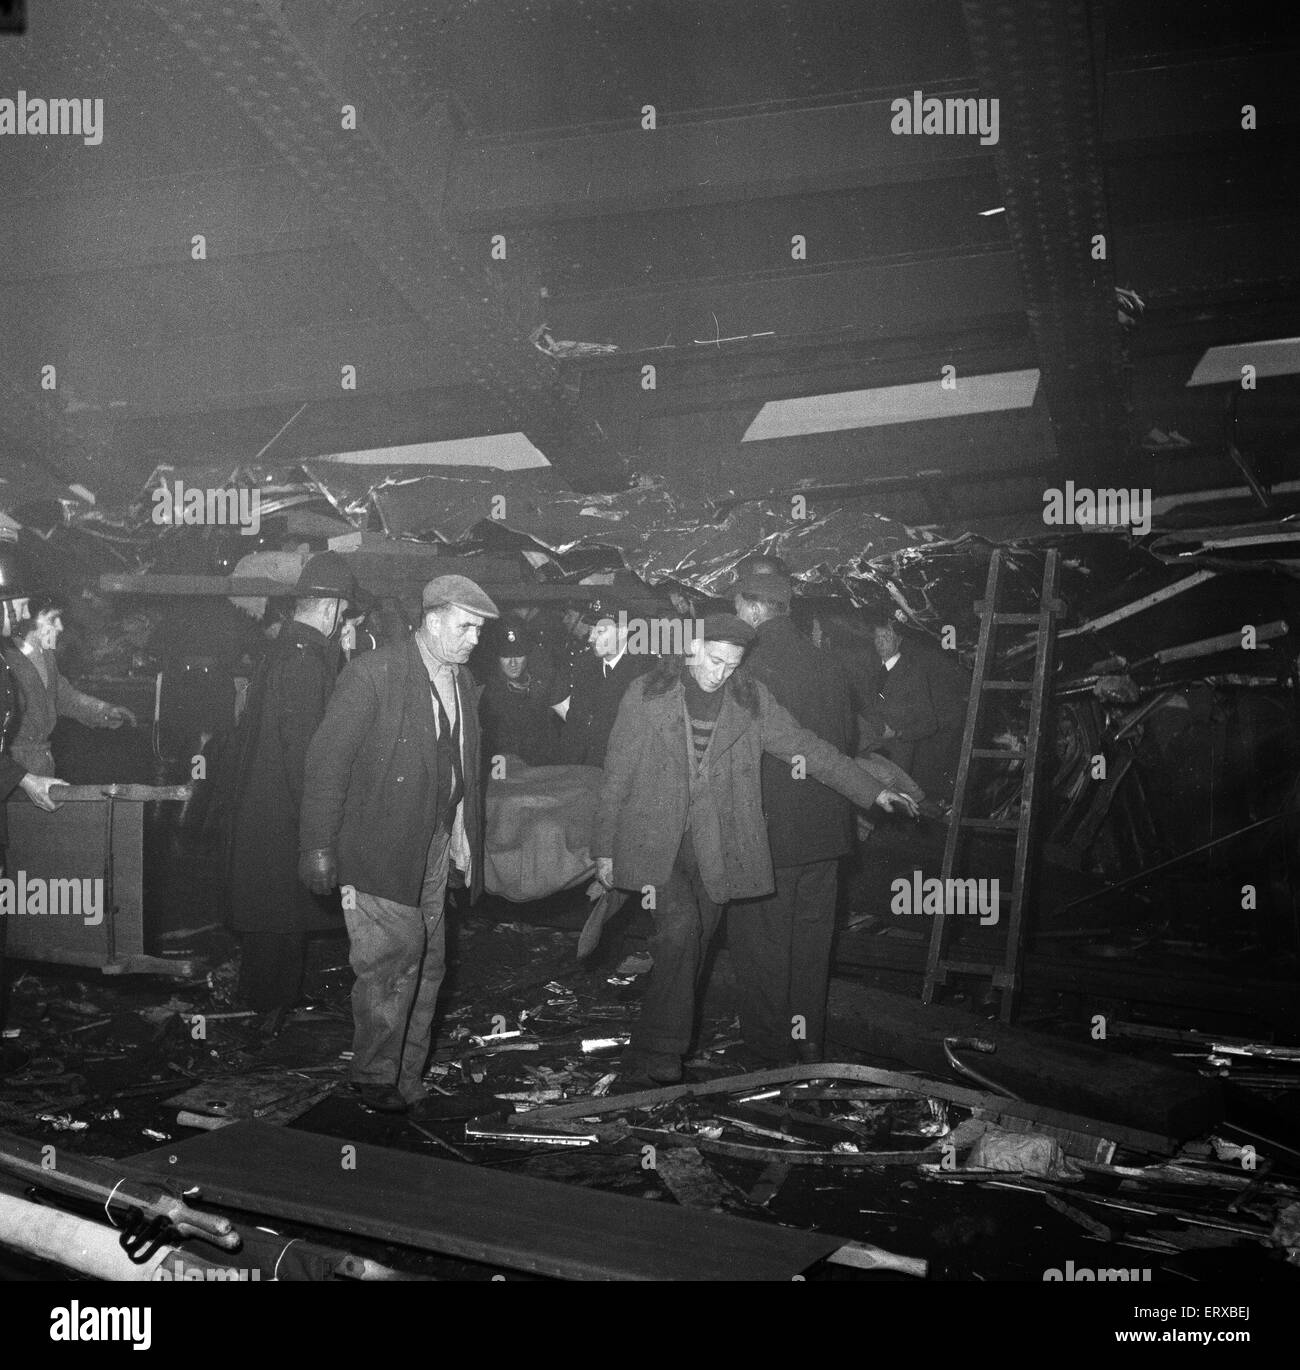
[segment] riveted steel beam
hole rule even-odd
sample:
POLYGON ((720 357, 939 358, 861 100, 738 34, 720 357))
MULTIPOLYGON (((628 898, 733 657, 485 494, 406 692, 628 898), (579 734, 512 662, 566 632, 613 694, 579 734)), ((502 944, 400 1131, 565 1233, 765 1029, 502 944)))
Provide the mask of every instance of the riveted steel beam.
POLYGON ((1113 244, 1105 197, 1092 11, 1088 0, 1046 5, 1030 0, 963 0, 963 13, 984 99, 998 99, 1000 134, 995 153, 1011 237, 1018 259, 1026 312, 1038 344, 1045 397, 1053 421, 1058 450, 1068 474, 1082 476, 1114 464, 1129 450, 1124 372, 1114 291, 1113 244), (1095 244, 1104 238, 1104 258, 1095 244))
POLYGON ((394 102, 360 56, 351 31, 353 8, 327 0, 265 0, 219 12, 199 0, 151 0, 153 9, 324 204, 419 318, 441 331, 450 316, 462 327, 459 350, 471 377, 508 407, 515 422, 576 486, 622 485, 626 463, 556 382, 554 364, 528 345, 527 332, 510 315, 509 287, 494 273, 486 240, 480 258, 472 258, 446 232, 438 212, 453 131, 444 101, 432 101, 414 115, 408 101, 394 102), (356 107, 357 128, 343 128, 343 105, 356 107))

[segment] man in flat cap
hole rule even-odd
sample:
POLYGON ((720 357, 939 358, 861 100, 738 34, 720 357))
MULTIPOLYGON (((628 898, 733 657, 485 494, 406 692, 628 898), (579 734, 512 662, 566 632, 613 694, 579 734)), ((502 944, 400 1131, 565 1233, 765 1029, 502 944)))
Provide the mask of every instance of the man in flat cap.
POLYGON ((411 637, 358 656, 344 669, 326 714, 308 749, 300 835, 300 876, 319 895, 340 884, 356 980, 352 994, 354 1034, 350 1079, 367 1107, 399 1114, 424 1096, 422 1077, 429 1052, 437 997, 445 971, 444 900, 450 870, 456 869, 476 899, 482 884, 483 802, 476 686, 464 667, 486 620, 500 617, 496 606, 479 585, 460 575, 433 579, 423 589, 421 622, 411 637))
POLYGON ((341 668, 340 634, 348 605, 355 608, 359 598, 352 571, 342 555, 324 551, 307 559, 293 588, 294 612, 271 644, 254 677, 235 737, 231 776, 231 819, 227 863, 232 928, 241 935, 240 998, 265 1017, 264 1026, 273 1033, 301 995, 308 934, 342 930, 336 899, 324 899, 305 890, 297 878, 298 835, 308 746, 325 713, 341 668))
POLYGON ((687 657, 667 657, 627 688, 609 743, 592 847, 603 884, 636 892, 654 918, 653 967, 625 1063, 658 1084, 677 1082, 692 1035, 700 972, 723 907, 731 901, 766 896, 775 886, 763 810, 760 761, 765 751, 861 804, 916 813, 913 800, 875 781, 866 762, 856 762, 799 725, 762 684, 747 675, 734 675, 755 630, 731 614, 706 617, 687 657))

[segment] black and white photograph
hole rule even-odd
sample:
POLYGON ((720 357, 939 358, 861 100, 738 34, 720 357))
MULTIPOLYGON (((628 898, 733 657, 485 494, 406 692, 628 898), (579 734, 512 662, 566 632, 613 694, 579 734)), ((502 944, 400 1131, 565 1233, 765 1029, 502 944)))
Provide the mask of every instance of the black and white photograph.
POLYGON ((645 1332, 639 1296, 619 1333, 564 1282, 693 1284, 690 1325, 755 1334, 757 1316, 809 1308, 795 1285, 855 1285, 904 1357, 973 1335, 1037 1356, 1151 1345, 1280 1345, 1300 1273, 1300 10, 1249 0, 0 0, 0 1280, 5 1321, 34 1349, 75 1341, 187 1355, 254 1296, 169 1294, 172 1283, 306 1284, 285 1341, 303 1355, 387 1347, 379 1323, 463 1307, 362 1284, 527 1286, 511 1346, 645 1332), (786 1284, 781 1303, 728 1314, 723 1286, 786 1284))

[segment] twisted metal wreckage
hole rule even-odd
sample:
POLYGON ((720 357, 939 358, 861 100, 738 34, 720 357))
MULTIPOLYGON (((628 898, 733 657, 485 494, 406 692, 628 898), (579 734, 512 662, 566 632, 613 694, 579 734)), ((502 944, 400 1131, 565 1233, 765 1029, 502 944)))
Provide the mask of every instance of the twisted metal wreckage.
MULTIPOLYGON (((427 1141, 465 1163, 469 1146, 606 1157, 650 1144, 681 1214, 629 1221, 622 1199, 439 1160, 383 1153, 409 1182, 403 1193, 456 1193, 455 1212, 442 1224, 391 1211, 377 1192, 340 1207, 320 1179, 311 1135, 266 1126, 267 1111, 179 1115, 219 1131, 96 1171, 90 1162, 53 1184, 20 1138, 0 1138, 6 1242, 60 1261, 74 1239, 86 1243, 89 1271, 117 1279, 216 1266, 279 1278, 409 1278, 393 1266, 322 1241, 277 1241, 187 1205, 194 1200, 411 1248, 560 1276, 683 1277, 682 1253, 696 1251, 695 1277, 787 1277, 822 1260, 922 1276, 926 1261, 864 1243, 770 1227, 767 1208, 795 1169, 813 1165, 844 1174, 903 1167, 939 1185, 1003 1187, 1040 1195, 1052 1211, 1093 1238, 1167 1256, 1201 1243, 1247 1242, 1297 1261, 1297 1152, 1224 1118, 1220 1081, 1268 1099, 1296 1085, 1295 1050, 1259 1038, 1296 1030, 1292 864, 1296 761, 1295 570, 1286 556, 1297 534, 1281 523, 1155 533, 1143 542, 1093 532, 1013 541, 1004 548, 1011 608, 1036 604, 1045 548, 1060 548, 1063 613, 1053 691, 1051 799, 1041 856, 1058 877, 1042 898, 1025 973, 1041 990, 1109 1002, 1194 1004, 1250 1022, 1254 1036, 1189 1032, 1113 1015, 1111 1036, 1185 1056, 1198 1074, 1177 1076, 1141 1061, 1108 1079, 1095 1048, 1052 1049, 1033 1034, 1002 1027, 973 1038, 949 1017, 918 1031, 902 1001, 853 984, 855 1002, 873 995, 870 1032, 841 1014, 841 1044, 908 1062, 907 1074, 834 1063, 607 1098, 608 1076, 531 1072, 525 1100, 482 1111, 483 1061, 558 1045, 521 1013, 516 1031, 441 1045, 434 1068, 449 1085, 427 1141), (1190 870, 1202 891, 1237 886, 1243 862, 1267 894, 1245 919, 1167 899, 1161 882, 1190 870), (120 1235, 63 1231, 56 1193, 104 1200, 120 1235), (740 1190, 714 1167, 742 1160, 764 1165, 758 1186, 740 1190), (1258 1145, 1263 1171, 1244 1175, 1240 1157, 1258 1145), (537 1081, 572 1078, 560 1100, 537 1081), (980 1089, 943 1080, 952 1071, 980 1089)), ((526 475, 407 475, 323 464, 288 470, 189 473, 187 481, 243 480, 260 491, 263 547, 294 538, 333 539, 375 591, 399 597, 449 558, 507 600, 588 596, 616 577, 650 603, 725 597, 736 563, 758 551, 786 559, 812 612, 853 639, 852 606, 891 606, 917 629, 971 651, 990 543, 972 533, 946 539, 809 493, 806 511, 778 498, 707 506, 672 497, 650 480, 614 495, 575 495, 526 475)), ((120 518, 70 505, 18 524, 39 558, 96 575, 115 594, 224 593, 247 538, 182 540, 150 520, 151 490, 171 474, 161 470, 120 518)), ((922 947, 879 926, 841 947, 841 976, 918 967, 922 947)), ((1021 769, 1013 758, 992 771, 982 798, 993 815, 1014 814, 1021 800, 1021 769)), ((1007 704, 993 724, 1006 751, 1025 753, 1027 716, 1007 704)), ((321 1090, 300 1088, 279 1122, 319 1102, 321 1090)), ((1001 651, 1011 666, 1034 650, 1025 632, 1001 651)))

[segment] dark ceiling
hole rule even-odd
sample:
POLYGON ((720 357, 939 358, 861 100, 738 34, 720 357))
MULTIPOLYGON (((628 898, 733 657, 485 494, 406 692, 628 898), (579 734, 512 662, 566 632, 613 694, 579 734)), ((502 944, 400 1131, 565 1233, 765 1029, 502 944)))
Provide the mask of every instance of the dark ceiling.
POLYGON ((297 413, 269 453, 279 463, 335 452, 523 429, 573 488, 619 489, 644 472, 707 496, 765 494, 798 484, 878 484, 879 510, 915 524, 1037 508, 1043 486, 1063 477, 1171 492, 1242 487, 1229 438, 1263 489, 1299 476, 1300 383, 1282 375, 1238 395, 1230 432, 1223 388, 1185 386, 1206 346, 1300 335, 1298 28, 1290 5, 1006 0, 243 0, 30 0, 27 36, 0 38, 0 96, 104 97, 105 139, 0 137, 0 473, 18 485, 82 483, 110 504, 134 494, 157 463, 248 462, 297 413), (1043 374, 1033 407, 741 444, 764 401, 936 380, 949 363, 963 376, 1035 367, 1043 374), (889 102, 913 92, 1000 99, 1000 139, 893 136, 889 102), (542 321, 556 338, 617 344, 615 355, 553 361, 528 340, 542 321), (1119 324, 1114 287, 1132 289, 1146 305, 1134 327, 1119 324), (43 364, 58 366, 58 390, 38 388, 43 364), (340 390, 342 365, 357 367, 357 391, 340 390), (342 105, 357 107, 358 130, 341 129, 342 105), (191 261, 191 235, 202 233, 208 260, 191 261), (792 235, 807 239, 807 261, 791 260, 792 235), (506 260, 492 260, 492 235, 505 235, 506 260), (642 106, 655 105, 657 129, 642 130, 642 106))

